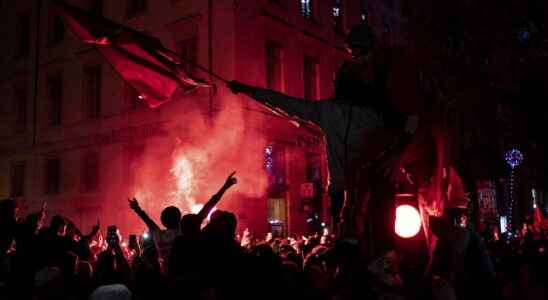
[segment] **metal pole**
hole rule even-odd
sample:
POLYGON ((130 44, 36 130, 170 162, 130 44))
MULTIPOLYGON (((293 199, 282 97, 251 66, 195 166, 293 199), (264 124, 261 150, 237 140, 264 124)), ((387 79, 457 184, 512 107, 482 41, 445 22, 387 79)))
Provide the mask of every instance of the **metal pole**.
POLYGON ((42 0, 36 0, 37 5, 35 33, 35 50, 34 73, 34 84, 33 107, 33 134, 32 147, 35 148, 37 141, 37 110, 38 98, 39 76, 39 68, 40 46, 40 30, 41 10, 41 6, 42 0))
MULTIPOLYGON (((32 144, 30 152, 33 153, 37 144, 37 115, 39 80, 39 73, 40 51, 40 30, 41 12, 42 0, 36 0, 37 5, 35 23, 36 21, 35 32, 35 49, 34 53, 35 57, 34 62, 34 83, 33 100, 32 139, 32 144)), ((33 171, 33 179, 36 183, 38 168, 35 164, 33 171)))
POLYGON ((164 50, 176 56, 183 61, 204 72, 208 74, 210 78, 210 82, 212 78, 213 78, 217 79, 225 83, 229 83, 229 80, 218 74, 212 71, 212 68, 207 68, 181 55, 170 49, 164 47, 164 50))
MULTIPOLYGON (((213 27, 212 29, 213 21, 212 15, 213 13, 213 5, 212 0, 208 0, 208 70, 210 82, 213 83, 213 44, 212 46, 213 38, 213 27)), ((213 112, 213 99, 215 91, 211 88, 209 91, 209 113, 212 114, 213 112)))

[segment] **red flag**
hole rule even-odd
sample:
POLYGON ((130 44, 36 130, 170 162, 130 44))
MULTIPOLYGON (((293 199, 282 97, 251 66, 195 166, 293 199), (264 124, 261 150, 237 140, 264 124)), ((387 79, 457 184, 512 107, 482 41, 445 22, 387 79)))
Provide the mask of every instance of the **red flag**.
POLYGON ((56 1, 56 6, 60 15, 75 36, 86 43, 93 44, 96 48, 127 83, 131 85, 139 94, 139 98, 145 101, 149 107, 154 108, 172 99, 175 93, 180 90, 187 92, 193 90, 199 86, 211 86, 203 80, 194 78, 185 72, 179 57, 171 51, 163 46, 159 39, 131 29, 108 19, 96 16, 80 8, 56 1))
POLYGON ((543 226, 543 218, 541 209, 535 204, 534 206, 533 213, 534 227, 537 232, 540 232, 543 226))

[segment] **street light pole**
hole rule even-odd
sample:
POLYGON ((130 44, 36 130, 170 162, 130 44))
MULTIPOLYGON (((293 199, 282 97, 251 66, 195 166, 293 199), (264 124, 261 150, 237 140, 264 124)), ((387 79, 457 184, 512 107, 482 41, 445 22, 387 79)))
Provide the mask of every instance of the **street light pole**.
POLYGON ((39 77, 39 68, 40 46, 40 28, 41 12, 42 0, 36 0, 37 5, 36 18, 35 17, 36 22, 35 31, 36 29, 35 36, 35 46, 34 77, 34 84, 33 107, 33 131, 32 148, 36 147, 37 139, 37 111, 38 99, 39 77))

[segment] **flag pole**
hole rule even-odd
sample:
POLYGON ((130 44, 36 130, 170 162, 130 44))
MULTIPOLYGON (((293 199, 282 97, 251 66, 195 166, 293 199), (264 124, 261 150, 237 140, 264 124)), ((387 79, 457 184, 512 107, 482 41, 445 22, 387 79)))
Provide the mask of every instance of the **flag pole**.
MULTIPOLYGON (((212 78, 213 68, 213 28, 212 30, 213 20, 212 16, 213 12, 213 7, 212 0, 208 0, 208 62, 209 78, 210 82, 213 82, 212 78)), ((214 89, 209 89, 209 110, 210 116, 213 112, 213 100, 215 92, 214 89)))
POLYGON ((169 52, 171 54, 176 56, 185 62, 202 71, 223 82, 223 83, 227 83, 230 81, 229 80, 218 74, 212 71, 207 68, 202 66, 194 61, 186 58, 182 56, 178 53, 168 48, 164 47, 165 51, 169 52))

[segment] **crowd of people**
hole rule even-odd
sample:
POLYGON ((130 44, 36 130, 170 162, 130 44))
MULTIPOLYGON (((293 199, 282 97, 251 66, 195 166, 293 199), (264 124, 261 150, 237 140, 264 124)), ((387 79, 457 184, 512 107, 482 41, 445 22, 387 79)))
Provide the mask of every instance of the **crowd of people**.
POLYGON ((425 269, 424 275, 410 283, 402 265, 402 254, 396 249, 373 261, 362 263, 358 245, 340 240, 326 232, 293 238, 276 236, 257 237, 248 229, 237 235, 237 220, 233 213, 220 210, 211 211, 225 193, 237 181, 233 173, 199 213, 182 215, 176 207, 166 207, 161 214, 162 229, 140 207, 137 199, 129 199, 129 211, 136 213, 148 227, 148 232, 139 237, 130 236, 126 243, 116 226, 109 226, 104 231, 98 223, 89 234, 83 234, 67 217, 53 216, 46 227, 46 204, 39 212, 19 218, 17 202, 9 199, 0 201, 0 299, 284 299, 478 299, 544 299, 548 293, 546 255, 547 231, 522 229, 522 235, 509 240, 491 229, 474 232, 461 223, 452 228, 468 234, 465 240, 454 234, 455 240, 440 238, 433 263, 425 269))
POLYGON ((485 243, 489 256, 495 268, 496 274, 496 279, 501 295, 508 299, 544 299, 548 293, 548 262, 546 253, 548 249, 548 228, 540 227, 528 218, 524 223, 512 233, 508 232, 501 234, 499 226, 492 224, 489 226, 481 226, 478 229, 480 236, 485 243))

